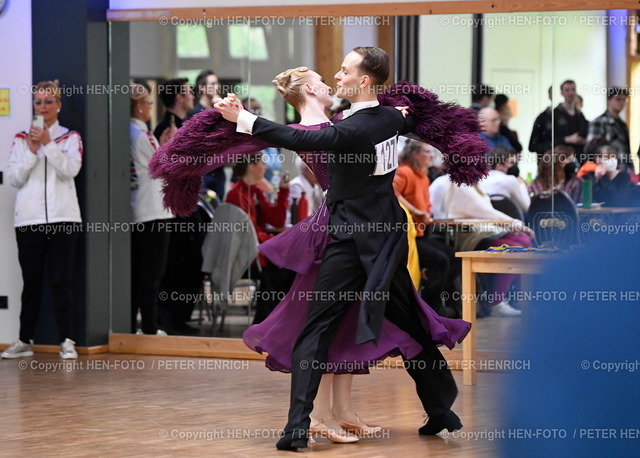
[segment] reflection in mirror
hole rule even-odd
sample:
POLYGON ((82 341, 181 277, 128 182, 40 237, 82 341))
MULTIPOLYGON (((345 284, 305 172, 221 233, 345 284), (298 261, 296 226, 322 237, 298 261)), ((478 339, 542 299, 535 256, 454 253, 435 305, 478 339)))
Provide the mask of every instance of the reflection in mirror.
MULTIPOLYGON (((621 46, 626 50, 625 35, 615 34, 604 18, 614 13, 602 11, 469 15, 421 16, 416 27, 418 83, 438 94, 441 99, 465 106, 488 104, 481 117, 489 142, 505 135, 505 147, 519 152, 516 163, 510 155, 492 155, 495 175, 517 175, 517 195, 510 195, 480 186, 480 191, 487 196, 496 193, 513 201, 516 211, 511 214, 497 197, 492 205, 511 219, 522 218, 536 229, 536 242, 541 245, 570 245, 585 237, 577 232, 580 215, 575 204, 581 202, 583 186, 570 164, 591 158, 574 154, 562 144, 570 143, 581 150, 589 138, 588 126, 581 120, 592 121, 607 110, 606 84, 627 85, 625 71, 606 64, 621 46), (537 212, 551 217, 537 216, 529 208, 537 194, 551 193, 537 212), (552 190, 563 189, 574 201, 558 203, 552 190), (582 96, 582 106, 577 106, 578 95, 582 96), (482 98, 485 86, 490 97, 482 98), (574 218, 556 215, 560 211, 574 218), (562 86, 569 79, 576 83, 562 86), (573 235, 566 236, 569 225, 573 235), (552 145, 559 146, 552 155, 552 145)), ((305 66, 313 68, 321 43, 314 43, 314 25, 290 23, 285 25, 271 24, 205 27, 163 26, 151 23, 131 23, 131 76, 153 81, 184 75, 192 85, 202 69, 214 70, 221 95, 234 91, 253 112, 282 123, 293 120, 293 110, 285 104, 270 81, 286 68, 305 66)), ((262 274, 255 263, 226 304, 221 304, 210 279, 196 272, 189 278, 190 286, 162 286, 159 313, 162 326, 173 333, 193 333, 204 336, 238 337, 255 316, 258 300, 256 291, 279 293, 287 288, 256 284, 262 274)), ((479 323, 479 349, 505 349, 518 332, 519 320, 493 316, 479 323)), ((279 181, 287 171, 293 177, 299 174, 290 151, 276 150, 265 153, 265 193, 275 203, 279 181)), ((376 28, 346 23, 341 28, 342 37, 341 56, 357 45, 377 45, 376 28)), ((460 312, 459 283, 454 282, 440 291, 441 305, 460 312)), ((207 191, 201 201, 199 222, 215 221, 217 200, 207 191)), ((186 249, 176 249, 178 258, 168 264, 185 274, 185 262, 199 263, 196 249, 192 260, 187 262, 186 249)), ((434 219, 458 217, 454 210, 438 215, 438 191, 430 193, 434 219)), ((429 174, 433 187, 442 171, 436 150, 429 174)), ((231 167, 224 168, 225 189, 214 194, 219 198, 233 187, 231 167)), ((156 98, 151 128, 160 120, 165 108, 156 98)), ((504 294, 512 294, 519 286, 517 279, 501 287, 504 294)), ((491 315, 492 298, 479 306, 480 314, 491 315)), ((494 213, 492 218, 479 214, 460 214, 465 217, 505 221, 494 213)), ((517 309, 520 296, 515 295, 509 305, 517 309)), ((321 75, 333 86, 333 72, 321 75)), ((497 288, 485 285, 485 292, 495 292, 497 288)), ((396 67, 402 56, 396 53, 396 67)), ((273 234, 282 229, 268 228, 273 234)))
MULTIPOLYGON (((421 25, 421 43, 438 43, 421 51, 421 83, 448 100, 472 102, 468 74, 473 73, 474 51, 480 54, 481 69, 475 71, 483 77, 472 84, 485 83, 493 88, 495 107, 500 113, 487 112, 485 127, 491 129, 490 137, 514 134, 522 148, 517 170, 503 167, 494 161, 492 175, 519 173, 521 190, 527 182, 530 196, 520 197, 517 192, 490 180, 479 187, 487 194, 504 194, 526 214, 528 224, 536 229, 536 245, 567 248, 580 242, 584 235, 580 233, 582 220, 577 205, 582 200, 582 184, 575 171, 589 159, 581 153, 588 138, 589 122, 607 111, 606 89, 608 80, 625 87, 624 65, 607 69, 607 63, 620 48, 625 49, 624 33, 616 32, 616 26, 625 27, 626 22, 609 20, 616 12, 588 11, 583 12, 563 12, 471 15, 461 16, 422 17, 421 25), (473 26, 482 26, 482 44, 473 43, 473 26), (582 95, 583 105, 577 107, 578 95, 582 95), (500 131, 492 124, 494 120, 500 123, 500 131), (565 192, 568 196, 554 194, 554 190, 565 192), (576 83, 562 84, 570 79, 576 83), (455 55, 462 59, 450 59, 455 55)), ((491 317, 479 323, 479 349, 501 349, 517 334, 518 320, 495 320, 491 317), (493 332, 485 332, 494 325, 493 332)), ((511 306, 519 307, 518 283, 514 283, 508 291, 511 306)), ((493 207, 509 214, 504 197, 497 196, 493 207)), ((514 142, 503 142, 507 148, 518 149, 514 142)))
MULTIPOLYGON (((270 81, 283 69, 303 65, 311 66, 313 28, 293 20, 289 25, 236 23, 214 27, 179 25, 161 25, 157 23, 143 22, 130 24, 130 73, 132 79, 149 87, 151 108, 149 119, 144 121, 151 131, 158 134, 155 141, 160 144, 174 134, 174 129, 196 112, 210 108, 220 97, 232 92, 255 114, 282 122, 285 116, 285 104, 270 81), (171 78, 187 78, 194 91, 195 99, 191 101, 180 94, 176 105, 166 106, 166 102, 173 104, 175 100, 170 95, 176 88, 162 85, 171 78), (161 122, 168 119, 166 126, 161 122)), ((131 332, 147 334, 158 333, 236 337, 253 321, 256 310, 256 285, 260 279, 260 266, 256 262, 247 270, 233 294, 223 302, 209 271, 202 273, 203 261, 201 250, 208 232, 212 231, 212 224, 221 218, 222 212, 214 219, 218 207, 233 189, 238 178, 230 165, 205 175, 198 210, 187 218, 163 219, 161 225, 167 234, 166 265, 159 286, 156 313, 146 310, 151 319, 145 321, 143 300, 135 289, 153 290, 153 285, 139 281, 142 275, 134 276, 132 302, 140 311, 131 332)), ((263 154, 265 166, 263 181, 266 199, 277 201, 279 180, 285 175, 295 176, 300 173, 293 163, 293 153, 268 147, 263 154)), ((132 206, 144 183, 146 164, 132 157, 132 206)), ((150 277, 149 265, 156 267, 162 260, 158 253, 162 246, 156 243, 146 257, 155 256, 146 269, 137 262, 135 252, 132 261, 134 273, 138 268, 146 271, 146 278, 150 277)), ((281 231, 281 227, 273 227, 270 233, 281 231)), ((138 201, 137 205, 150 205, 138 201)))

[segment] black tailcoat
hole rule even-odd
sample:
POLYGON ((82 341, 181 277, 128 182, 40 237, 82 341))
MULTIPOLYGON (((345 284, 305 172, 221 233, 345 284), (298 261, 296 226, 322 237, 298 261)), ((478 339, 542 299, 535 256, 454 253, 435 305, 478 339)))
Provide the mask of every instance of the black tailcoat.
POLYGON ((406 118, 395 108, 383 106, 361 109, 344 120, 330 127, 314 131, 295 129, 258 118, 255 122, 252 133, 255 137, 295 151, 328 151, 330 185, 327 196, 327 204, 330 210, 329 229, 334 240, 341 241, 353 240, 367 277, 360 308, 356 343, 364 343, 377 340, 382 325, 391 280, 397 268, 406 268, 407 256, 406 217, 395 196, 392 184, 395 173, 391 172, 384 175, 373 175, 376 163, 375 145, 395 136, 405 134, 415 127, 411 117, 406 118))

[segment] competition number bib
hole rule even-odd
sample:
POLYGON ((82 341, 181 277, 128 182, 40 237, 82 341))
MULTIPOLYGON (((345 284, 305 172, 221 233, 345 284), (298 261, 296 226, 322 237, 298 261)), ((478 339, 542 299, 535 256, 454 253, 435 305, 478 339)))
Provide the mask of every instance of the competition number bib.
POLYGON ((398 135, 397 135, 375 145, 376 151, 376 166, 373 175, 384 175, 390 173, 398 167, 397 147, 398 135))

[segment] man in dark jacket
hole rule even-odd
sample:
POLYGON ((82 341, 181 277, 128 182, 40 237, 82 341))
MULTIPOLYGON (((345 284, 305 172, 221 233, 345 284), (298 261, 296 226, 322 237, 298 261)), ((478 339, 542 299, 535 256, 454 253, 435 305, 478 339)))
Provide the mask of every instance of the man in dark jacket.
MULTIPOLYGON (((529 151, 537 153, 538 159, 539 161, 544 153, 551 150, 552 120, 552 110, 551 105, 536 117, 530 138, 529 147, 529 151)), ((550 86, 548 90, 548 97, 551 102, 552 100, 552 87, 550 86)))
POLYGON ((560 145, 566 145, 572 147, 580 163, 586 162, 588 158, 583 153, 588 131, 589 124, 582 113, 576 106, 577 95, 576 90, 576 83, 570 79, 561 84, 561 93, 565 101, 554 109, 554 147, 560 145))
POLYGON ((605 139, 618 153, 618 159, 622 170, 633 173, 633 163, 630 152, 630 145, 629 130, 627 125, 619 114, 624 110, 628 95, 628 91, 624 88, 616 87, 609 87, 607 95, 607 111, 592 121, 589 125, 587 143, 595 139, 605 139))
POLYGON ((377 341, 384 316, 423 345, 423 351, 413 359, 406 361, 405 367, 416 383, 418 394, 430 420, 419 432, 426 435, 434 435, 445 429, 452 431, 463 426, 451 407, 457 395, 457 387, 442 355, 420 322, 406 265, 408 248, 404 224, 406 220, 392 187, 396 165, 376 160, 376 146, 392 151, 397 145, 397 135, 412 131, 414 123, 411 117, 405 118, 396 108, 379 106, 377 91, 388 77, 389 67, 388 54, 379 48, 358 47, 346 56, 337 75, 337 96, 351 100, 351 108, 346 110, 342 121, 330 127, 315 131, 298 130, 267 121, 235 108, 216 105, 227 119, 238 123, 238 130, 286 148, 305 151, 329 151, 329 172, 331 185, 327 195, 327 205, 330 211, 329 229, 332 239, 326 249, 314 291, 321 293, 312 301, 307 322, 296 343, 292 356, 292 389, 288 423, 277 447, 284 450, 295 450, 306 446, 309 417, 322 373, 328 347, 341 318, 354 297, 362 298, 357 333, 357 343, 377 341))

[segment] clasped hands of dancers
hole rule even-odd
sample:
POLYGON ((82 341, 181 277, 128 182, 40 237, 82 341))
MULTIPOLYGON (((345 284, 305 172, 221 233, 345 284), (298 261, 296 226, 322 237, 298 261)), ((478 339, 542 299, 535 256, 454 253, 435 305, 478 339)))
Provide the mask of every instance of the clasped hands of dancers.
MULTIPOLYGON (((350 100, 351 108, 331 125, 324 111, 332 104, 330 89, 318 74, 303 67, 283 72, 274 81, 281 95, 301 113, 302 124, 289 128, 247 113, 232 93, 214 106, 226 120, 237 123, 237 132, 253 142, 259 140, 296 151, 325 152, 320 156, 301 155, 325 187, 330 183, 324 203, 309 219, 334 229, 364 222, 381 223, 378 231, 363 233, 335 230, 318 234, 298 228, 302 222, 260 246, 260 251, 274 262, 297 272, 292 290, 265 321, 246 330, 242 337, 253 350, 269 353, 267 367, 292 373, 289 419, 276 448, 293 451, 307 446, 309 433, 318 433, 337 443, 355 442, 358 436, 376 434, 382 428, 365 424, 354 412, 350 400, 352 375, 349 370, 335 371, 335 376, 323 375, 323 363, 331 362, 333 367, 355 361, 370 365, 390 355, 402 355, 429 420, 418 432, 427 436, 462 428, 462 424, 451 408, 458 390, 438 345, 453 346, 467 335, 471 324, 438 316, 417 294, 407 270, 407 238, 402 226, 406 219, 392 188, 395 166, 377 158, 375 145, 395 148, 398 135, 411 134, 439 148, 448 159, 449 171, 454 181, 473 184, 487 173, 485 144, 477 138, 478 124, 472 111, 447 103, 441 103, 434 94, 410 83, 399 83, 383 92, 379 91, 389 74, 389 55, 377 47, 357 47, 346 56, 336 76, 336 96, 350 100), (292 293, 298 290, 336 293, 313 295, 311 301, 302 301, 292 293), (347 292, 384 293, 365 295, 363 301, 344 300, 347 292), (291 246, 312 246, 302 255, 291 250, 291 246), (334 407, 329 404, 331 387, 334 393, 334 407), (317 164, 308 163, 321 157, 317 164)), ((181 170, 179 179, 156 163, 155 176, 166 178, 166 188, 193 179, 193 171, 181 170)), ((183 137, 162 153, 189 154, 183 137)), ((222 131, 216 114, 196 121, 222 131)), ((168 188, 164 201, 170 208, 174 197, 168 188)), ((229 133, 229 143, 238 144, 236 133, 229 133)), ((189 131, 189 123, 182 130, 189 131)))

